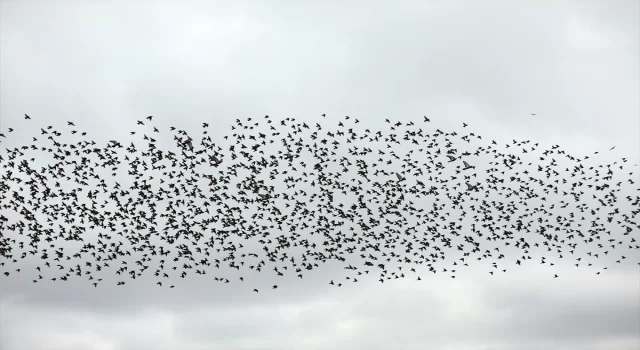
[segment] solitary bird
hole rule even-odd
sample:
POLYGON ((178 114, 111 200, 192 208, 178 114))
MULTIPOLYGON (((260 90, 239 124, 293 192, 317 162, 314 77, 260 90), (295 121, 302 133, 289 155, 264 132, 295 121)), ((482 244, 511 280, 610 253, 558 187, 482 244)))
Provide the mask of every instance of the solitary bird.
POLYGON ((472 169, 470 168, 475 168, 475 166, 473 166, 469 165, 466 161, 463 161, 464 166, 463 170, 472 169))

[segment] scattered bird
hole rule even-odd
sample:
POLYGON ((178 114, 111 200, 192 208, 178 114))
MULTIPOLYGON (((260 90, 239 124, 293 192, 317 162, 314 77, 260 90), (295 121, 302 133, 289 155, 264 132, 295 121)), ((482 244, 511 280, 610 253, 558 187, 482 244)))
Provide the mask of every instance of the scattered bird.
MULTIPOLYGON (((511 262, 520 267, 540 254, 542 264, 553 268, 555 259, 571 259, 576 268, 588 268, 608 256, 619 265, 630 259, 624 250, 640 249, 637 239, 640 195, 627 159, 601 161, 568 154, 557 145, 545 148, 534 142, 514 140, 501 148, 496 141, 486 142, 475 133, 425 128, 410 122, 385 121, 386 131, 360 128, 359 119, 347 116, 334 127, 288 118, 276 122, 267 115, 259 121, 239 118, 219 145, 204 129, 199 140, 180 129, 155 127, 152 115, 144 119, 154 134, 145 134, 144 128, 128 132, 140 142, 111 140, 103 145, 91 139, 71 121, 72 130, 51 125, 34 128, 41 138, 7 150, 1 157, 0 232, 10 232, 0 244, 0 261, 5 279, 25 275, 25 269, 7 267, 28 258, 39 260, 31 283, 65 282, 72 278, 87 279, 96 289, 105 271, 119 275, 114 285, 124 286, 123 278, 138 279, 145 275, 154 276, 156 285, 175 288, 171 282, 195 275, 212 275, 213 282, 251 284, 245 272, 271 273, 275 279, 290 274, 303 281, 328 261, 341 261, 350 275, 343 278, 354 284, 371 275, 381 283, 409 277, 421 282, 423 274, 445 273, 452 279, 473 261, 492 261, 490 276, 511 262), (154 138, 162 130, 178 149, 166 148, 154 138), (587 255, 577 257, 579 247, 587 250, 587 255)), ((342 287, 342 283, 334 275, 328 285, 342 287)), ((12 135, 0 133, 3 141, 12 135)))

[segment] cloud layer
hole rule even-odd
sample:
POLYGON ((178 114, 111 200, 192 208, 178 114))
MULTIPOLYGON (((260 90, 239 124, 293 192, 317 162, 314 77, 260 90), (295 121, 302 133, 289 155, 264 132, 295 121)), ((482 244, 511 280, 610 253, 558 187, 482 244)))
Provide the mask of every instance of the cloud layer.
MULTIPOLYGON (((72 119, 90 130, 96 141, 123 138, 135 120, 153 114, 159 123, 195 131, 204 120, 213 123, 212 138, 225 136, 235 119, 268 115, 314 122, 324 112, 333 123, 347 114, 361 119, 363 127, 385 128, 384 118, 417 120, 427 113, 441 128, 468 122, 481 134, 498 140, 529 139, 587 154, 617 145, 615 157, 639 158, 640 102, 640 33, 638 1, 527 1, 369 2, 301 2, 273 1, 157 2, 2 1, 0 7, 0 132, 15 126, 17 135, 1 145, 4 150, 31 138, 21 119, 26 112, 46 124, 61 125, 72 119)), ((157 288, 151 283, 131 283, 124 287, 96 288, 81 282, 37 284, 18 278, 0 279, 0 348, 8 350, 295 349, 573 350, 640 350, 640 277, 638 266, 618 266, 597 277, 589 270, 559 266, 562 278, 552 279, 553 270, 536 265, 510 269, 504 274, 489 277, 487 267, 474 266, 454 280, 436 274, 420 281, 406 280, 380 284, 374 279, 330 289, 326 281, 342 271, 342 266, 328 263, 302 282, 285 280, 277 291, 263 289, 258 295, 234 283, 220 285, 200 276, 187 279, 175 289, 157 288)), ((638 262, 638 252, 628 258, 638 262)))

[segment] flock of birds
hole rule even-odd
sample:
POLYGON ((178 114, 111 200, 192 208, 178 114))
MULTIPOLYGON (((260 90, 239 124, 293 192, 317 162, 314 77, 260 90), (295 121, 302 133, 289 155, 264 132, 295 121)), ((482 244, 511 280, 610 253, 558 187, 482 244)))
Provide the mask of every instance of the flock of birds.
MULTIPOLYGON (((65 281, 75 276, 86 278, 97 288, 105 271, 114 270, 118 286, 151 271, 158 285, 173 287, 177 277, 211 274, 219 283, 245 282, 245 271, 290 274, 300 279, 329 260, 342 264, 350 276, 326 282, 337 287, 374 275, 381 282, 402 278, 423 279, 425 274, 445 273, 451 278, 475 260, 490 263, 489 274, 506 272, 506 260, 522 266, 537 253, 544 254, 537 263, 554 266, 554 257, 570 260, 575 266, 608 268, 594 260, 610 257, 619 264, 640 247, 636 239, 639 232, 640 195, 626 158, 607 164, 588 165, 589 156, 573 157, 557 146, 543 149, 529 141, 515 141, 500 147, 496 141, 486 142, 464 123, 460 131, 445 132, 432 126, 426 115, 420 123, 390 122, 388 131, 355 130, 360 120, 346 116, 333 131, 317 123, 296 122, 292 117, 276 122, 264 116, 265 129, 258 120, 236 120, 231 136, 224 136, 225 149, 211 141, 209 123, 202 123, 202 137, 198 143, 183 130, 170 127, 171 139, 166 138, 150 117, 139 121, 131 135, 142 135, 146 149, 112 140, 100 147, 70 121, 64 127, 44 126, 30 145, 16 146, 0 157, 0 267, 4 276, 18 274, 22 269, 9 266, 27 260, 34 272, 33 284, 42 280, 65 281), (175 142, 173 151, 162 147, 175 142)), ((11 127, 0 135, 0 143, 14 131, 11 127)))

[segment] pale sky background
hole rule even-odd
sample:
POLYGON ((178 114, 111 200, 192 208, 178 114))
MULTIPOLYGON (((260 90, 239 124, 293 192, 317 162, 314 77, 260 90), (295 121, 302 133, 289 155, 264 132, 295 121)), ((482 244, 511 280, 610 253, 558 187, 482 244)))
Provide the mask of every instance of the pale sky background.
MULTIPOLYGON (((227 135, 236 118, 260 118, 267 114, 278 120, 290 117, 313 123, 324 112, 328 124, 349 115, 360 120, 363 128, 386 128, 385 118, 418 122, 427 114, 438 127, 458 127, 465 121, 484 137, 507 141, 514 139, 560 145, 572 153, 590 154, 617 146, 607 157, 627 157, 637 164, 640 155, 640 2, 632 0, 582 1, 294 1, 26 1, 0 0, 0 133, 15 127, 13 146, 32 140, 23 113, 31 115, 38 125, 60 125, 71 119, 99 140, 125 139, 137 120, 153 114, 156 125, 174 125, 198 134, 201 121, 212 123, 212 137, 227 135)), ((95 289, 87 284, 31 284, 30 278, 0 278, 0 348, 4 350, 307 349, 556 350, 640 350, 640 274, 637 266, 615 266, 603 275, 569 265, 553 270, 532 264, 492 278, 482 270, 450 280, 446 275, 381 284, 374 280, 330 289, 325 279, 341 268, 328 266, 300 282, 282 283, 282 290, 254 293, 235 284, 219 285, 192 276, 174 290, 145 284, 95 289), (563 278, 551 279, 554 270, 563 278)), ((639 261, 637 252, 629 252, 630 260, 639 261)))

